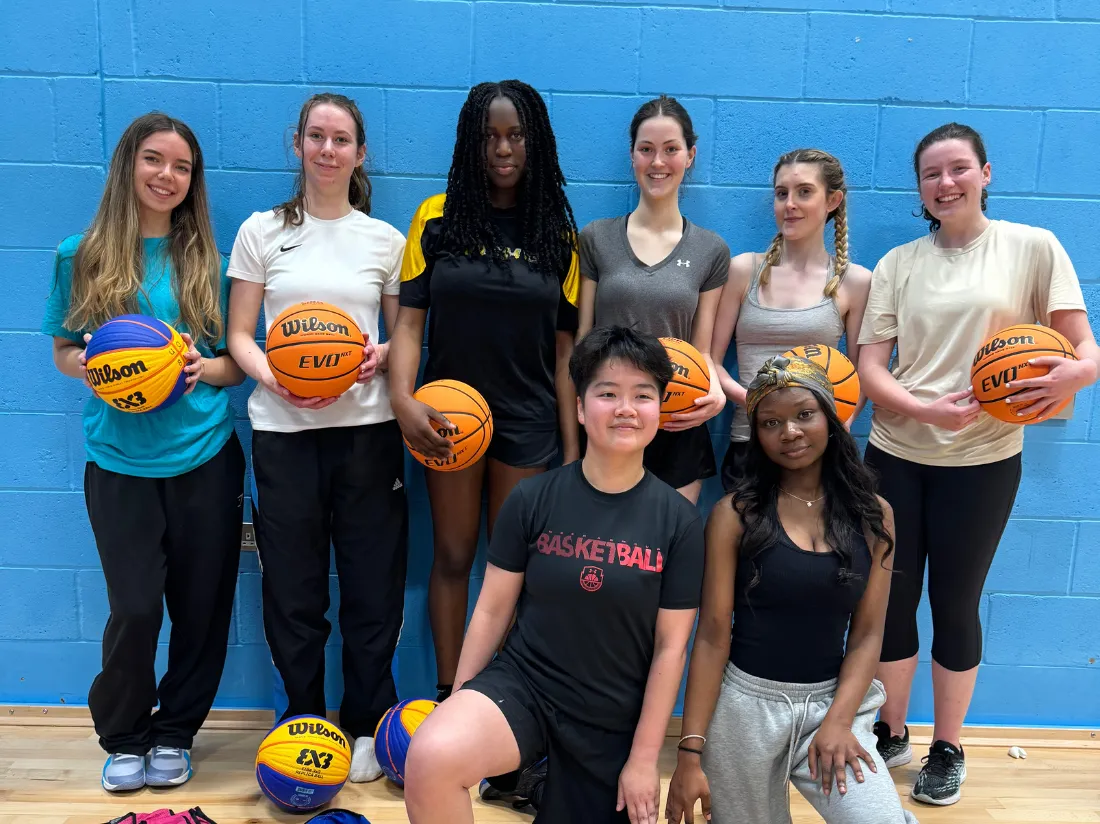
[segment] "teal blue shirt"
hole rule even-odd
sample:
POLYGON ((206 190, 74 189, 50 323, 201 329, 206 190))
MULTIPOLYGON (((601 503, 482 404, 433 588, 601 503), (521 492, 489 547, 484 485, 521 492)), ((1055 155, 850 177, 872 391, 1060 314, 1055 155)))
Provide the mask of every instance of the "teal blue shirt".
MULTIPOLYGON (((226 390, 200 381, 191 392, 166 409, 140 414, 121 412, 92 394, 82 412, 87 459, 104 469, 123 474, 146 477, 173 477, 192 470, 215 456, 233 433, 233 416, 226 390)), ((172 288, 172 273, 166 238, 144 240, 145 271, 142 292, 138 297, 138 312, 155 317, 183 332, 191 331, 179 322, 179 307, 172 288)), ((73 262, 82 234, 68 237, 59 247, 55 263, 55 279, 49 295, 41 331, 47 335, 66 338, 83 344, 84 330, 71 330, 64 325, 70 302, 73 262)), ((228 313, 229 279, 226 274, 228 262, 222 257, 220 279, 223 325, 228 313)), ((197 347, 204 357, 213 357, 215 353, 193 336, 197 347)), ((225 350, 224 332, 214 349, 225 350)))

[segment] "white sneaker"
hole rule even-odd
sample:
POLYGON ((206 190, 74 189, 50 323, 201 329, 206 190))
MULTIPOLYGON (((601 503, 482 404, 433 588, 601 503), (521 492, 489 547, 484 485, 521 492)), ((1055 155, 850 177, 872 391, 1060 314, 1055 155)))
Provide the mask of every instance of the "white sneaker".
POLYGON ((376 756, 374 738, 365 736, 356 739, 354 743, 349 779, 352 783, 361 783, 373 781, 381 777, 382 771, 376 756))

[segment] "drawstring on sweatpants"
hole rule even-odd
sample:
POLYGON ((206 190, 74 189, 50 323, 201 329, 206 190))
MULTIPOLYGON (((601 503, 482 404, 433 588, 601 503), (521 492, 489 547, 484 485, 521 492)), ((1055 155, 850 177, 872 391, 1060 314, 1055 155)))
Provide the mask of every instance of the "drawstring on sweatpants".
POLYGON ((809 693, 804 700, 802 716, 796 729, 795 724, 795 709, 791 698, 785 693, 780 692, 782 696, 787 703, 791 711, 791 735, 789 740, 785 784, 785 791, 788 816, 788 822, 792 821, 790 802, 790 778, 793 766, 793 760, 798 742, 801 738, 805 723, 808 717, 808 707, 815 693, 809 693))

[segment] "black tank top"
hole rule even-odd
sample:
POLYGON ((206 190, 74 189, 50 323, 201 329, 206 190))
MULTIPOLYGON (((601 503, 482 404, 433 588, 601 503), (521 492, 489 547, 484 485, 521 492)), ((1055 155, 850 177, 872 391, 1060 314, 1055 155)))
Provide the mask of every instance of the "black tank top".
POLYGON ((755 564, 742 556, 737 567, 730 660, 737 668, 756 677, 790 683, 816 683, 838 677, 845 651, 845 641, 850 619, 865 590, 872 559, 865 540, 858 540, 854 549, 851 572, 855 577, 842 584, 838 579, 841 563, 837 554, 812 552, 798 547, 780 526, 780 539, 754 556, 755 564), (757 569, 760 575, 758 583, 749 589, 757 569))

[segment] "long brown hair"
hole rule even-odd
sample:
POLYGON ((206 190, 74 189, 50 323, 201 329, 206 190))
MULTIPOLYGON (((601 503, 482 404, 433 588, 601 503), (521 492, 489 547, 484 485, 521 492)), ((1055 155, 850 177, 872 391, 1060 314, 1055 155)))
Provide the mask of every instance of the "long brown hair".
MULTIPOLYGON (((366 135, 363 117, 355 101, 343 95, 332 93, 319 93, 310 97, 302 106, 294 139, 296 145, 300 148, 311 110, 318 104, 330 104, 345 110, 354 120, 356 137, 356 149, 366 145, 366 135)), ((304 153, 294 182, 291 198, 274 209, 275 214, 282 213, 284 228, 301 225, 305 214, 304 165, 304 153)), ((354 167, 349 184, 348 200, 353 210, 357 210, 369 215, 371 210, 372 185, 361 163, 354 167)))
MULTIPOLYGON (((833 220, 835 235, 835 259, 833 276, 826 285, 824 295, 834 299, 849 265, 848 234, 846 211, 847 191, 843 168, 836 157, 824 151, 816 149, 799 149, 781 156, 773 169, 773 185, 781 169, 786 166, 800 163, 815 164, 820 168, 827 196, 837 191, 846 193, 838 207, 827 215, 826 222, 833 220)), ((771 267, 779 264, 783 245, 783 237, 780 231, 774 237, 766 253, 760 277, 760 284, 767 284, 771 267)))
POLYGON ((145 139, 158 132, 172 131, 184 139, 192 153, 191 181, 185 198, 172 212, 167 254, 172 266, 172 288, 180 310, 178 318, 195 339, 212 346, 223 334, 219 284, 221 261, 210 220, 201 147, 191 129, 181 121, 159 112, 152 112, 135 119, 122 135, 112 156, 105 188, 95 217, 79 245, 72 267, 72 286, 66 326, 71 329, 95 329, 116 315, 137 312, 137 296, 142 290, 146 264, 139 219, 139 203, 135 192, 134 167, 139 150, 145 139))

